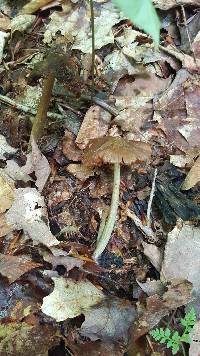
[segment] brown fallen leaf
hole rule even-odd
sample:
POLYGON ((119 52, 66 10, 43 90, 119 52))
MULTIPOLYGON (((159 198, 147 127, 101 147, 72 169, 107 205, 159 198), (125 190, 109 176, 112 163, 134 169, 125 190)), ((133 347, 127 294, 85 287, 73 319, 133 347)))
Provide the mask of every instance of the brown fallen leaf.
POLYGON ((62 253, 62 249, 61 251, 61 255, 57 256, 50 255, 50 254, 45 256, 44 259, 46 261, 52 264, 53 268, 56 268, 56 266, 61 265, 65 267, 67 271, 67 272, 71 270, 75 267, 77 267, 78 268, 83 266, 84 265, 84 261, 74 257, 68 256, 63 256, 62 253))
POLYGON ((29 2, 22 8, 21 13, 24 14, 32 14, 38 10, 42 7, 48 4, 54 0, 32 0, 29 2))
POLYGON ((188 190, 195 186, 200 180, 200 155, 197 160, 195 162, 193 166, 190 170, 185 179, 182 185, 181 184, 181 189, 184 190, 188 190))
POLYGON ((187 5, 189 6, 194 5, 199 6, 200 4, 200 0, 167 0, 169 1, 161 0, 153 0, 154 5, 158 8, 162 10, 168 10, 174 7, 180 6, 183 5, 187 5))
POLYGON ((183 305, 188 304, 192 299, 191 292, 192 288, 192 284, 190 282, 181 280, 172 280, 169 285, 167 292, 164 293, 162 297, 157 294, 151 296, 146 299, 146 307, 142 306, 139 306, 139 310, 141 307, 141 311, 139 311, 139 316, 138 323, 133 327, 132 332, 132 337, 131 337, 133 344, 139 338, 147 333, 151 329, 155 327, 160 321, 161 319, 172 311, 183 305))
POLYGON ((10 232, 13 231, 13 226, 9 225, 6 223, 6 219, 5 214, 0 214, 0 237, 2 237, 6 235, 10 232))
POLYGON ((4 212, 11 207, 13 200, 15 185, 14 187, 14 182, 6 173, 3 169, 0 169, 0 213, 2 213, 4 212))
POLYGON ((73 174, 76 178, 83 182, 90 177, 95 175, 95 170, 93 168, 86 166, 82 164, 69 164, 66 169, 69 173, 73 174))
POLYGON ((22 167, 24 173, 30 174, 31 173, 35 172, 36 180, 35 184, 40 192, 42 191, 50 174, 51 170, 47 159, 46 158, 40 151, 37 144, 33 138, 32 137, 31 144, 32 150, 30 154, 27 155, 27 160, 26 165, 22 167))
POLYGON ((111 114, 106 111, 100 107, 98 106, 94 106, 90 107, 85 116, 82 124, 76 139, 76 143, 79 148, 82 149, 86 148, 86 147, 91 139, 99 138, 105 136, 108 130, 110 121, 111 119, 111 114))
POLYGON ((137 316, 137 313, 134 306, 130 302, 123 300, 123 302, 119 299, 112 299, 104 302, 97 306, 92 308, 85 313, 85 320, 82 325, 79 331, 80 334, 85 337, 90 338, 91 342, 100 339, 100 340, 113 342, 120 341, 127 341, 129 327, 132 326, 137 316))
POLYGON ((165 281, 173 279, 186 279, 193 284, 193 291, 198 297, 200 294, 200 282, 199 278, 200 270, 200 247, 199 243, 200 239, 200 228, 185 224, 181 226, 177 222, 177 226, 168 234, 167 242, 165 248, 164 255, 164 259, 162 264, 161 275, 161 280, 165 281))
POLYGON ((1 324, 0 328, 2 330, 1 334, 0 347, 0 354, 3 356, 7 355, 12 356, 18 355, 29 356, 48 356, 48 351, 60 343, 60 338, 59 332, 57 328, 51 325, 38 324, 34 325, 30 325, 24 322, 19 323, 11 323, 1 324))
POLYGON ((12 283, 18 279, 24 274, 34 268, 41 266, 41 264, 37 263, 27 260, 27 256, 15 256, 0 254, 0 274, 4 277, 8 278, 10 284, 11 283, 12 283))
POLYGON ((75 139, 74 135, 70 132, 66 130, 65 133, 62 143, 62 149, 63 153, 67 158, 68 159, 72 161, 80 161, 82 156, 82 153, 75 143, 75 139))

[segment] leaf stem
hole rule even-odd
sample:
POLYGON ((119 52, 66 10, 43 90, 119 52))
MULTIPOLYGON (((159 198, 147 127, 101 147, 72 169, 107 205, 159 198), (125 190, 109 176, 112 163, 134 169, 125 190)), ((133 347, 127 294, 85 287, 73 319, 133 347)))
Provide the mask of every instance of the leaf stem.
POLYGON ((116 219, 119 201, 120 178, 120 163, 114 163, 114 176, 113 189, 111 203, 109 215, 105 226, 101 235, 100 237, 98 233, 98 239, 96 248, 93 254, 93 257, 96 261, 98 258, 105 249, 110 239, 114 226, 116 219))

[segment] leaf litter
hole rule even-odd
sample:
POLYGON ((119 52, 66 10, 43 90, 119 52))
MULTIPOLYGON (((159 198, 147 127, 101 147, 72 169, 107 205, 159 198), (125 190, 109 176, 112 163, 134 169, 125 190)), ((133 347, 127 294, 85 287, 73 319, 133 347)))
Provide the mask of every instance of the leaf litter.
MULTIPOLYGON (((1 326, 0 335, 0 354, 16 354, 51 355, 71 354, 76 355, 112 355, 166 353, 166 348, 152 341, 147 333, 153 328, 169 324, 172 328, 191 306, 195 307, 197 319, 190 347, 186 350, 191 356, 199 354, 199 258, 199 218, 200 214, 199 173, 200 90, 199 71, 200 48, 198 10, 200 4, 198 0, 153 0, 161 21, 160 47, 156 47, 148 35, 137 28, 137 18, 133 23, 118 9, 119 1, 94 1, 95 49, 93 79, 92 66, 91 18, 89 3, 85 1, 63 1, 33 0, 24 3, 1 0, 0 29, 0 107, 2 118, 0 133, 0 285, 1 326), (117 142, 111 145, 112 153, 119 161, 123 158, 121 171, 119 204, 115 225, 106 249, 97 261, 92 258, 96 244, 107 221, 113 186, 112 181, 113 172, 107 163, 99 167, 88 167, 93 147, 91 142, 117 142), (42 139, 37 142, 30 140, 31 127, 41 96, 44 79, 49 75, 44 66, 49 58, 54 58, 53 66, 59 78, 55 82, 48 109, 48 121, 42 139), (137 155, 149 155, 148 163, 135 162, 126 167, 125 146, 118 143, 127 140, 136 141, 137 155), (62 73, 55 54, 65 55, 67 65, 62 73), (158 172, 153 185, 155 168, 158 172)), ((96 165, 102 160, 109 162, 111 152, 104 153, 101 147, 95 147, 96 165)), ((158 41, 150 20, 145 22, 146 30, 158 41)), ((130 155, 133 149, 129 144, 130 155)))

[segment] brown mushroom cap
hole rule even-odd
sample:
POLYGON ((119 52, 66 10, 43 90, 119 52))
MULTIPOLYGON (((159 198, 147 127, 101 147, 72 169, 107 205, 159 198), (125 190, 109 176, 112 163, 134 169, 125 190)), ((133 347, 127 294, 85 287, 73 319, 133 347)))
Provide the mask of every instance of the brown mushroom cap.
POLYGON ((107 163, 121 163, 128 164, 140 162, 145 161, 150 159, 151 155, 151 146, 147 143, 135 141, 128 141, 120 137, 115 137, 107 136, 100 138, 91 140, 90 143, 86 149, 83 156, 83 164, 90 166, 101 165, 107 163))

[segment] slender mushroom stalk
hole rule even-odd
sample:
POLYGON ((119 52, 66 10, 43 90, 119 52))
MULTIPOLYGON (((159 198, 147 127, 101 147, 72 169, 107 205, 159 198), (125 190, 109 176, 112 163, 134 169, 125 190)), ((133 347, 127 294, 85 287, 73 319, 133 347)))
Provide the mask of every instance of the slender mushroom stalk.
POLYGON ((46 58, 41 62, 36 64, 30 77, 38 77, 42 76, 43 78, 42 93, 38 107, 37 113, 33 123, 30 141, 32 137, 36 142, 42 137, 44 129, 47 123, 47 113, 51 97, 54 84, 56 78, 61 81, 70 82, 76 77, 76 71, 75 64, 72 59, 69 55, 62 53, 53 52, 48 54, 46 58))
POLYGON ((49 74, 43 81, 42 95, 41 95, 38 107, 36 116, 34 120, 31 132, 31 137, 33 137, 36 142, 42 137, 44 129, 47 123, 47 113, 50 101, 53 88, 55 80, 55 76, 53 74, 49 74))
POLYGON ((129 164, 144 161, 150 159, 151 155, 151 146, 143 142, 126 141, 120 137, 105 137, 101 138, 92 140, 85 152, 83 159, 83 164, 90 166, 114 163, 114 179, 112 196, 110 210, 109 215, 105 224, 101 223, 97 239, 97 245, 95 250, 93 254, 93 257, 96 261, 105 249, 111 237, 114 226, 116 220, 119 201, 120 177, 120 164, 129 164))
POLYGON ((120 179, 120 163, 114 163, 114 174, 113 189, 111 202, 109 216, 108 216, 106 224, 101 234, 97 240, 97 246, 93 254, 93 257, 96 261, 98 258, 105 249, 111 237, 112 232, 115 224, 119 202, 120 179))

